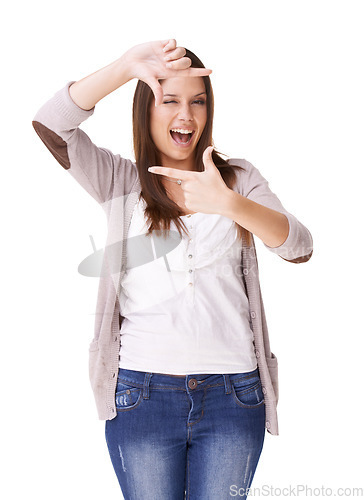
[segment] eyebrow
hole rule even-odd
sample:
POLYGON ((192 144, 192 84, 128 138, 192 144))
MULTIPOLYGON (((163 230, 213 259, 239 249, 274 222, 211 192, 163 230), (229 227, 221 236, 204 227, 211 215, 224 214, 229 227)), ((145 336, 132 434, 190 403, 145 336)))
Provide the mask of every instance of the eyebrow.
MULTIPOLYGON (((178 95, 174 94, 164 94, 164 97, 170 96, 173 97, 179 97, 178 95)), ((192 97, 195 97, 205 94, 207 95, 206 92, 202 92, 198 94, 197 94, 194 96, 192 97)))

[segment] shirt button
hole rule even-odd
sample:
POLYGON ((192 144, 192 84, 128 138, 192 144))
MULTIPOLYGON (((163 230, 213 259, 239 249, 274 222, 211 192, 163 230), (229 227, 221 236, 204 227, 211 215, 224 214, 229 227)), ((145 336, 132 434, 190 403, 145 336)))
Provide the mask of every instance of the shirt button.
POLYGON ((189 239, 189 243, 192 243, 193 239, 191 239, 193 238, 189 239))
POLYGON ((191 214, 187 214, 187 217, 191 217, 191 214))
POLYGON ((267 393, 267 389, 264 387, 262 387, 262 391, 264 395, 265 394, 267 393))
POLYGON ((256 313, 253 311, 251 311, 251 318, 255 318, 256 317, 256 313))
POLYGON ((191 253, 190 255, 189 253, 188 258, 192 258, 193 257, 191 253))
POLYGON ((244 268, 243 270, 243 274, 246 275, 248 274, 248 269, 244 268))
POLYGON ((193 286, 193 283, 191 282, 188 283, 189 286, 193 286))
POLYGON ((255 352, 257 358, 261 357, 260 356, 260 353, 257 349, 255 352))
POLYGON ((270 423, 268 420, 266 423, 266 428, 270 429, 268 428, 270 428, 270 423))
POLYGON ((192 273, 193 271, 193 269, 189 269, 189 273, 192 273))

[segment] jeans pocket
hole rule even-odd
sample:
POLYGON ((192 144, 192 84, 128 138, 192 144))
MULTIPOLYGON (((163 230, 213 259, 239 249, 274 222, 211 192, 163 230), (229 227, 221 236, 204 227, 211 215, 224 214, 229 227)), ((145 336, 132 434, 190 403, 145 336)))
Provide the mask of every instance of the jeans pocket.
POLYGON ((124 381, 123 379, 118 378, 117 383, 115 397, 115 402, 117 411, 127 411, 133 409, 139 405, 142 400, 142 387, 137 387, 131 382, 124 381))
POLYGON ((233 380, 231 381, 233 397, 236 403, 240 406, 252 408, 259 407, 264 404, 264 394, 263 394, 261 381, 259 375, 253 377, 237 380, 233 380))

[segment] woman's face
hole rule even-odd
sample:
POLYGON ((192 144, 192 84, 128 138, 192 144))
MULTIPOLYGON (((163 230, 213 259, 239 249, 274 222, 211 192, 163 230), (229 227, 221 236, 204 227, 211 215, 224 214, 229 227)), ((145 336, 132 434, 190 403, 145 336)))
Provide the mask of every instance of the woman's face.
POLYGON ((150 109, 150 130, 153 141, 160 153, 163 166, 170 166, 177 161, 188 161, 188 168, 193 169, 194 151, 204 129, 207 118, 207 98, 204 83, 202 77, 175 77, 160 81, 164 94, 163 103, 156 108, 153 98, 150 109))

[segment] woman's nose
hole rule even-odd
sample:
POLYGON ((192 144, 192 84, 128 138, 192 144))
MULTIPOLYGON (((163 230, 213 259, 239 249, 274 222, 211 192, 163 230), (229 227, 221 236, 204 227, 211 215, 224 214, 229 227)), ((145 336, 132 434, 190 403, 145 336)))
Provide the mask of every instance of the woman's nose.
POLYGON ((191 108, 188 104, 181 106, 178 113, 178 117, 181 119, 188 120, 192 120, 193 118, 193 114, 191 108))

